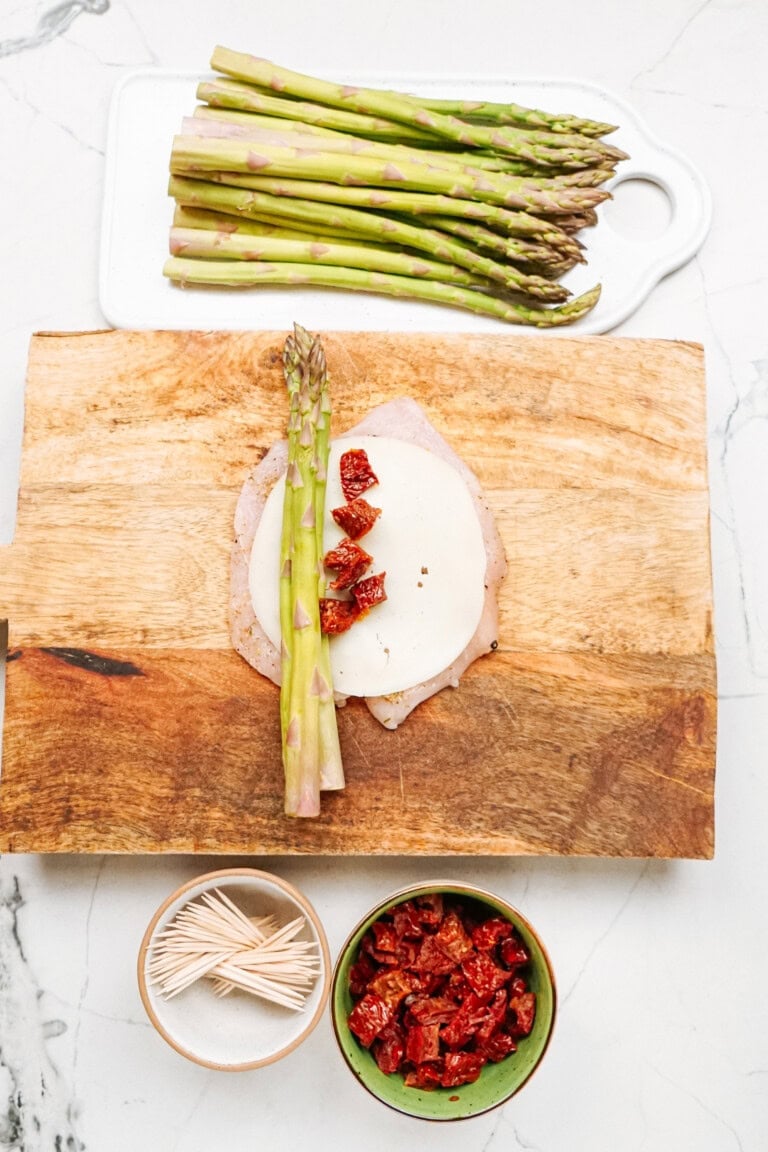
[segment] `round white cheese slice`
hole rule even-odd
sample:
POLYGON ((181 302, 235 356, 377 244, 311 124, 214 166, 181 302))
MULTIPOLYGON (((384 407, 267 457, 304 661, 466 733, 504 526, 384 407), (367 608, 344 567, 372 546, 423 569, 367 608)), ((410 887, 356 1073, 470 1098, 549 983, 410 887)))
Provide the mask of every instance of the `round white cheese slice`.
MULTIPOLYGON (((380 483, 363 494, 370 504, 383 510, 371 531, 357 542, 374 560, 366 575, 385 572, 386 601, 374 607, 347 632, 330 638, 331 663, 335 691, 352 696, 386 696, 423 682, 447 668, 467 646, 477 628, 483 608, 486 554, 481 527, 470 492, 458 471, 433 453, 393 437, 351 436, 331 442, 323 545, 327 552, 344 537, 329 512, 345 502, 339 475, 340 456, 351 448, 363 448, 380 483)), ((279 594, 279 559, 285 477, 280 478, 269 495, 256 532, 250 562, 250 589, 255 615, 271 641, 280 649, 279 594)))

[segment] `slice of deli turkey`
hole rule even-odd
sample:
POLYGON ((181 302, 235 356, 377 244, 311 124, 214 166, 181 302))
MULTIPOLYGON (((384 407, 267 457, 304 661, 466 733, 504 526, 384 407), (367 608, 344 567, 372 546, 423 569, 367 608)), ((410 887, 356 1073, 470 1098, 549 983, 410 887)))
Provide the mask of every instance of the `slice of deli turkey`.
MULTIPOLYGON (((375 472, 378 455, 381 484, 365 495, 385 510, 364 544, 374 557, 373 572, 388 568, 389 600, 330 643, 337 694, 364 696, 371 712, 385 727, 394 728, 421 702, 447 685, 456 686, 462 673, 475 658, 491 650, 497 642, 497 589, 506 569, 503 547, 476 477, 430 424, 417 403, 402 398, 379 407, 337 441, 332 450, 337 458, 348 442, 365 446, 375 472)), ((232 560, 231 628, 234 648, 260 672, 279 684, 280 672, 276 574, 283 485, 270 494, 286 467, 286 444, 275 445, 246 480, 237 505, 232 560)), ((333 492, 333 470, 329 470, 328 547, 340 533, 330 519, 330 509, 344 499, 333 492)))

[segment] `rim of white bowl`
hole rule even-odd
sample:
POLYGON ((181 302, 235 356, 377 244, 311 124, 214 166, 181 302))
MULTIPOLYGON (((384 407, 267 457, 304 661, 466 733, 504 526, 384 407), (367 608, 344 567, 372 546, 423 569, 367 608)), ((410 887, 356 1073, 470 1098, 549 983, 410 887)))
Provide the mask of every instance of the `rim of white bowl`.
POLYGON ((331 959, 326 933, 315 909, 305 896, 293 885, 272 873, 257 869, 243 867, 213 871, 197 876, 175 889, 157 909, 145 931, 138 953, 137 974, 140 997, 152 1025, 163 1039, 178 1053, 198 1065, 220 1071, 248 1071, 272 1064, 290 1054, 315 1030, 326 1008, 331 987, 331 959), (156 1014, 146 979, 146 956, 152 942, 155 930, 168 908, 187 892, 204 884, 219 881, 222 885, 242 877, 259 879, 273 885, 294 901, 305 913, 317 938, 323 960, 323 970, 319 978, 321 982, 320 993, 314 1012, 301 1033, 284 1046, 265 1057, 230 1064, 207 1059, 185 1047, 168 1031, 156 1014))

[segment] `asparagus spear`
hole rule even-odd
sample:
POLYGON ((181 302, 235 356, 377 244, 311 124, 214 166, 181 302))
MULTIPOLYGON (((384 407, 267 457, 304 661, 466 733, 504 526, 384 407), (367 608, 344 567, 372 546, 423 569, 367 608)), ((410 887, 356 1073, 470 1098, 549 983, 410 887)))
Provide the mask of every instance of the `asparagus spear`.
POLYGON ((171 158, 171 172, 202 175, 212 171, 253 172, 291 178, 326 181, 343 185, 360 185, 437 193, 460 198, 469 198, 499 206, 553 214, 578 212, 595 207, 609 197, 609 193, 599 188, 566 188, 547 189, 529 186, 521 179, 492 172, 463 174, 458 169, 399 160, 395 163, 374 156, 341 154, 328 151, 309 151, 301 148, 273 146, 261 143, 252 146, 250 141, 178 136, 174 138, 171 158))
POLYGON ((558 217, 558 224, 566 231, 571 234, 584 228, 596 225, 598 221, 597 215, 595 211, 590 209, 579 213, 575 213, 558 217))
MULTIPOLYGON (((237 121, 221 120, 218 115, 196 115, 183 118, 180 135, 187 137, 195 137, 247 140, 256 146, 261 144, 358 156, 376 157, 396 163, 407 162, 455 170, 464 175, 474 176, 481 170, 497 172, 503 163, 491 157, 460 151, 448 151, 431 148, 415 147, 397 142, 366 139, 349 134, 302 124, 297 121, 279 120, 253 114, 235 114, 242 118, 237 121)), ((594 169, 587 169, 571 173, 573 183, 592 184, 594 169)), ((549 178, 541 175, 530 179, 545 181, 549 178)))
MULTIPOLYGON (((329 639, 321 630, 319 641, 318 677, 319 697, 319 786, 321 790, 342 789, 345 785, 332 687, 329 639)), ((314 473, 314 512, 317 556, 318 602, 325 592, 323 532, 330 434, 331 404, 327 373, 322 373, 318 395, 310 394, 313 401, 312 418, 315 424, 315 455, 312 466, 314 473)), ((290 397, 293 391, 298 395, 302 370, 312 362, 314 342, 309 333, 298 324, 294 324, 294 332, 286 338, 283 354, 284 369, 290 397)), ((281 548, 287 552, 286 541, 292 538, 293 499, 286 484, 281 548)), ((283 589, 281 580, 281 629, 292 626, 290 611, 290 594, 286 597, 285 616, 283 605, 283 589)), ((281 572, 285 557, 281 555, 281 572)))
POLYGON ((486 101, 456 101, 447 99, 407 97, 428 110, 472 121, 478 120, 504 125, 510 125, 541 129, 556 133, 575 134, 598 138, 617 130, 615 125, 581 118, 566 114, 555 114, 510 103, 501 103, 486 101))
POLYGON ((278 235, 285 239, 297 239, 306 240, 310 233, 296 229, 235 216, 204 209, 191 208, 177 204, 174 210, 172 227, 199 229, 222 233, 256 237, 278 235))
POLYGON ((466 175, 475 175, 479 169, 516 176, 515 168, 522 167, 526 183, 535 186, 597 186, 614 176, 614 168, 607 163, 595 168, 586 168, 566 173, 523 165, 477 151, 448 150, 387 140, 376 140, 293 121, 250 113, 224 112, 214 109, 198 108, 192 117, 185 117, 182 122, 181 135, 253 140, 266 144, 360 155, 377 156, 386 160, 438 165, 443 168, 454 168, 466 175))
POLYGON ((454 263, 478 275, 502 284, 512 291, 520 291, 541 300, 552 302, 564 301, 570 294, 568 290, 541 277, 527 275, 512 267, 501 265, 463 246, 443 233, 365 212, 336 206, 330 211, 310 201, 288 200, 255 192, 242 192, 238 189, 206 184, 202 181, 185 180, 172 176, 168 191, 181 203, 194 207, 209 207, 258 215, 263 211, 272 216, 307 220, 322 226, 326 222, 332 227, 348 228, 373 238, 382 238, 427 252, 446 263, 454 263))
POLYGON ((170 251, 172 255, 204 259, 228 259, 246 261, 272 261, 342 266, 443 281, 466 286, 488 286, 488 280, 473 276, 459 267, 388 249, 369 247, 328 237, 324 240, 304 238, 288 239, 278 236, 261 236, 229 234, 221 235, 209 230, 173 227, 170 234, 170 251))
MULTIPOLYGON (((262 192, 276 197, 280 196, 330 204, 373 209, 419 217, 428 214, 448 215, 482 222, 509 235, 534 238, 578 257, 578 245, 552 220, 545 220, 521 211, 515 212, 476 202, 426 193, 403 192, 395 189, 373 189, 341 186, 324 182, 284 179, 245 173, 211 172, 205 175, 211 182, 262 192)), ((233 207, 235 214, 241 209, 233 207)))
MULTIPOLYGON (((452 152, 437 151, 428 153, 442 160, 461 160, 464 167, 470 171, 481 169, 519 178, 521 182, 532 187, 597 187, 615 177, 615 166, 606 162, 594 167, 587 167, 570 171, 561 171, 555 167, 545 168, 523 162, 517 162, 480 153, 452 152)), ((420 147, 411 149, 416 155, 426 153, 426 149, 420 147)))
MULTIPOLYGON (((469 151, 449 141, 439 141, 432 137, 407 137, 408 129, 401 125, 392 125, 401 129, 407 135, 382 137, 373 134, 359 135, 351 130, 345 132, 324 127, 318 124, 286 119, 283 115, 251 112, 217 105, 199 104, 193 110, 193 120, 215 121, 237 125, 241 127, 259 127, 327 137, 342 136, 351 137, 359 141, 366 140, 392 144, 403 144, 421 153, 430 153, 449 158, 463 158, 468 163, 491 170, 503 171, 513 175, 545 176, 551 170, 506 156, 501 157, 489 151, 477 149, 469 151)), ((298 102, 292 101, 290 105, 295 106, 298 102)))
POLYGON ((209 211, 205 209, 187 209, 177 204, 174 216, 174 226, 186 228, 202 228, 209 232, 219 232, 244 236, 274 236, 286 240, 311 241, 321 244, 338 240, 355 244, 360 248, 370 248, 382 252, 407 251, 396 245, 370 240, 342 228, 333 228, 326 225, 322 232, 311 223, 300 220, 288 220, 262 213, 255 217, 239 217, 222 212, 209 211), (177 213, 181 213, 180 219, 176 219, 177 213), (192 220, 187 214, 192 212, 192 220))
MULTIPOLYGON (((218 107, 268 112, 282 116, 291 114, 307 123, 320 123, 327 125, 330 118, 336 119, 333 128, 344 123, 344 131, 356 132, 362 135, 397 136, 408 130, 401 124, 378 117, 366 117, 359 113, 346 112, 320 104, 302 103, 295 100, 287 101, 273 93, 269 95, 250 84, 235 80, 218 78, 214 81, 201 82, 197 91, 197 98, 218 107), (285 103, 292 105, 291 113, 284 110, 285 103)), ((480 121, 538 129, 560 134, 576 134, 598 139, 616 130, 616 126, 563 114, 554 114, 517 105, 482 101, 454 101, 423 97, 403 96, 427 109, 471 121, 480 121)), ((412 129, 415 139, 430 135, 423 130, 412 129)))
POLYGON ((546 166, 555 165, 565 168, 579 168, 601 163, 604 158, 618 160, 626 158, 626 153, 591 137, 573 137, 550 133, 552 142, 541 138, 547 134, 503 127, 488 127, 472 124, 429 110, 415 98, 397 93, 339 85, 291 71, 269 61, 217 46, 210 62, 215 70, 262 87, 367 115, 379 116, 431 132, 435 136, 453 140, 468 147, 487 148, 546 166))
MULTIPOLYGON (((327 403, 320 399, 327 386, 324 354, 319 340, 313 341, 307 353, 303 335, 295 335, 294 342, 286 347, 284 365, 289 395, 288 458, 281 552, 281 629, 283 633, 283 670, 281 688, 281 721, 285 783, 285 811, 288 816, 310 817, 320 815, 319 795, 324 754, 320 709, 334 709, 332 687, 328 674, 324 675, 319 614, 319 573, 321 568, 317 527, 318 495, 315 489, 319 470, 324 474, 327 462, 320 459, 319 452, 327 449, 327 438, 319 437, 318 421, 328 417, 327 403)), ((338 781, 340 754, 334 778, 338 781)))
MULTIPOLYGON (((344 787, 345 783, 338 732, 330 656, 330 639, 321 629, 320 644, 320 670, 322 682, 327 686, 320 699, 320 790, 337 790, 344 787)), ((322 561, 325 552, 323 535, 330 440, 331 411, 330 390, 326 376, 319 396, 317 428, 315 501, 316 541, 318 556, 318 600, 325 595, 326 587, 325 570, 322 561)))
POLYGON ((191 118, 185 118, 184 123, 194 124, 196 128, 189 127, 189 134, 205 134, 205 124, 231 125, 241 129, 251 129, 256 128, 284 133, 317 137, 335 138, 339 136, 347 138, 346 134, 312 124, 305 123, 298 120, 263 114, 223 109, 206 105, 197 105, 191 118))
MULTIPOLYGON (((414 251, 360 238, 351 233, 328 228, 322 233, 308 224, 302 229, 299 222, 293 222, 295 227, 286 227, 285 222, 243 218, 203 209, 187 208, 177 205, 174 212, 172 231, 177 228, 194 230, 199 243, 206 244, 199 235, 201 231, 224 234, 217 243, 226 243, 229 236, 270 238, 325 245, 337 241, 381 253, 399 252, 412 257, 414 251)), ((488 229, 482 229, 489 249, 503 254, 526 271, 533 271, 546 277, 559 276, 580 262, 584 262, 578 241, 573 240, 573 250, 566 253, 543 242, 533 240, 506 238, 488 229)), ((433 228, 456 234, 480 247, 477 234, 463 233, 451 226, 461 224, 462 220, 436 215, 429 222, 433 228)), ((212 250, 209 254, 216 258, 229 258, 229 253, 212 250)), ((460 271, 474 283, 480 284, 483 280, 460 271)), ((435 267, 444 270, 446 265, 435 260, 435 267)), ((189 249, 184 255, 193 255, 189 249)))
POLYGON ((611 194, 602 188, 625 153, 598 138, 613 126, 494 102, 431 101, 400 93, 340 86, 293 72, 263 60, 217 47, 211 63, 226 77, 200 86, 199 97, 211 103, 196 110, 174 142, 169 190, 178 203, 171 248, 166 274, 180 281, 235 284, 297 282, 382 292, 445 302, 519 322, 547 326, 569 322, 594 305, 600 286, 565 307, 559 307, 571 293, 555 279, 582 259, 583 245, 572 233, 596 219, 595 208, 611 194))
POLYGON ((309 692, 319 653, 315 638, 319 628, 319 610, 315 619, 314 609, 318 599, 317 586, 318 576, 311 463, 315 446, 315 434, 310 422, 311 410, 309 368, 306 360, 295 373, 286 372, 291 403, 288 427, 288 461, 281 546, 280 593, 282 648, 281 689, 280 705, 285 791, 285 813, 290 816, 316 817, 320 813, 319 740, 319 694, 309 692), (307 524, 307 514, 312 511, 312 520, 307 524))
MULTIPOLYGON (((281 670, 281 684, 288 686, 292 672, 292 645, 290 641, 292 626, 291 603, 291 565, 293 518, 293 488, 286 483, 283 504, 280 562, 280 586, 281 670)), ((299 403, 299 391, 301 380, 301 364, 299 358, 288 355, 284 346, 283 355, 284 375, 287 388, 289 410, 287 424, 289 443, 289 453, 293 454, 296 450, 294 438, 300 428, 299 403)), ((288 722, 289 693, 286 686, 286 692, 281 689, 280 704, 281 726, 284 741, 288 722)))
POLYGON ((446 304, 468 309, 478 314, 525 325, 547 328, 571 323, 587 313, 595 306, 600 294, 599 285, 561 306, 550 308, 542 308, 498 298, 475 290, 416 278, 369 272, 364 270, 319 265, 200 260, 171 257, 166 262, 162 273, 183 286, 194 283, 212 285, 244 287, 262 284, 284 284, 317 286, 369 292, 446 304))
POLYGON ((552 168, 544 168, 526 161, 507 156, 502 156, 490 151, 477 149, 472 152, 473 159, 478 158, 484 159, 488 167, 513 175, 526 176, 541 176, 552 172, 552 168))
POLYGON ((506 259, 521 265, 547 269, 549 274, 562 275, 579 262, 585 262, 580 250, 575 256, 564 257, 562 252, 546 244, 521 238, 504 237, 481 225, 449 217, 428 215, 422 218, 428 226, 447 232, 469 242, 478 247, 493 251, 506 259))
POLYGON ((529 174, 520 178, 534 186, 551 187, 598 187, 613 178, 616 174, 613 166, 604 165, 593 168, 582 169, 578 171, 559 174, 549 177, 529 174))
POLYGON ((305 124, 354 133, 367 137, 373 137, 422 140, 434 140, 433 134, 417 127, 409 128, 387 119, 329 107, 314 103, 281 98, 274 90, 268 94, 248 84, 229 79, 201 82, 197 89, 197 98, 213 107, 248 112, 255 112, 300 121, 305 124))
POLYGON ((286 226, 285 222, 269 222, 264 219, 241 218, 203 209, 187 208, 177 205, 174 211, 173 228, 202 230, 246 237, 273 237, 279 239, 323 244, 338 239, 353 243, 358 247, 387 252, 395 251, 392 246, 363 239, 342 231, 329 229, 324 232, 320 232, 308 225, 304 228, 286 226))

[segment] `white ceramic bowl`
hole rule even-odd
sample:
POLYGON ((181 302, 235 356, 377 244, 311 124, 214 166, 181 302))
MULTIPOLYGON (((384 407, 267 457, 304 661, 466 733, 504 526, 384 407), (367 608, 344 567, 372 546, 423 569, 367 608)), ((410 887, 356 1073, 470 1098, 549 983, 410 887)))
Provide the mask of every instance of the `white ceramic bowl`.
POLYGON ((246 868, 212 872, 194 879, 174 891, 155 913, 144 935, 138 956, 138 981, 141 998, 150 1020, 161 1036, 180 1054, 201 1065, 218 1070, 237 1071, 253 1069, 275 1062, 293 1051, 315 1028, 325 1007, 329 991, 331 967, 326 935, 313 907, 296 888, 271 873, 246 868), (237 990, 226 997, 217 997, 207 980, 199 980, 171 1000, 165 1000, 148 980, 147 968, 155 935, 166 927, 184 905, 199 899, 204 892, 220 888, 248 915, 274 914, 280 924, 303 914, 306 922, 298 939, 313 940, 319 944, 320 971, 302 1012, 298 1012, 237 990))

